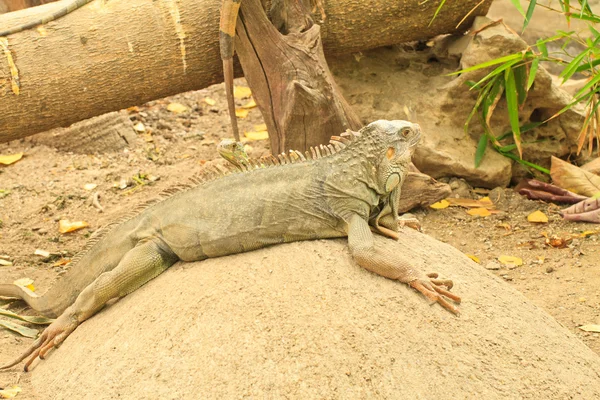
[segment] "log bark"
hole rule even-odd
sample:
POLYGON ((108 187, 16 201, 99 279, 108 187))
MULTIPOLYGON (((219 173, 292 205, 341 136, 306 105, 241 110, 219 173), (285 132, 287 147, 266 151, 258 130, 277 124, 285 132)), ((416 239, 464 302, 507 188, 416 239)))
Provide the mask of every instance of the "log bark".
MULTIPOLYGON (((218 45, 218 27, 220 0, 199 0, 161 1, 132 0, 127 2, 113 1, 96 1, 44 27, 12 35, 3 41, 0 62, 0 142, 5 142, 112 111, 182 92, 201 88, 223 81, 218 45)), ((485 14, 491 2, 487 0, 478 6, 479 0, 448 2, 432 24, 428 26, 438 4, 416 0, 397 2, 382 0, 367 2, 355 0, 330 0, 323 3, 324 19, 322 29, 325 54, 330 56, 413 40, 426 39, 442 33, 458 32, 469 27, 474 16, 485 14), (457 28, 462 17, 477 6, 474 12, 457 28)), ((0 16, 0 26, 13 26, 54 10, 63 4, 59 2, 0 16)), ((317 23, 321 17, 317 10, 317 23)))

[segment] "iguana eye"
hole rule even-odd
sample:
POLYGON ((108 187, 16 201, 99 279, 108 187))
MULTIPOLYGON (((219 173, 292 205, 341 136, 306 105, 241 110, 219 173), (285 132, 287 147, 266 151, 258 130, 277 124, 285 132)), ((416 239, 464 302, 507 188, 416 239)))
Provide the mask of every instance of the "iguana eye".
POLYGON ((401 133, 401 134, 404 138, 408 137, 409 133, 410 135, 411 129, 409 128, 403 128, 400 133, 401 133))

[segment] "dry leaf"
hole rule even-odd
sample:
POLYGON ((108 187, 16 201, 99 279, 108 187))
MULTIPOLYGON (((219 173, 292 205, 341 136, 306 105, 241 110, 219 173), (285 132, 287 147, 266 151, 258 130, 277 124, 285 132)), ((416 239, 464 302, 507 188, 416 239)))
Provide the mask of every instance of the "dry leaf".
POLYGON ((489 209, 494 208, 494 204, 487 196, 478 200, 473 199, 459 198, 450 198, 446 199, 451 206, 459 206, 467 208, 487 208, 489 209))
POLYGON ((167 110, 172 112, 176 114, 180 114, 185 112, 188 111, 188 107, 180 103, 174 102, 170 103, 169 103, 167 107, 167 110))
POLYGON ((255 99, 251 98, 250 99, 246 104, 242 105, 242 108, 246 109, 250 109, 256 107, 257 105, 254 100, 255 99))
POLYGON ((251 91, 249 87, 234 86, 234 97, 240 99, 246 98, 251 96, 251 91))
POLYGON ((530 222, 539 223, 547 223, 548 221, 548 217, 541 211, 537 210, 527 216, 527 220, 530 222))
POLYGON ((247 139, 252 140, 264 140, 268 139, 268 132, 266 131, 251 131, 249 132, 245 132, 244 134, 247 139))
POLYGON ((134 125, 134 130, 139 133, 145 132, 146 130, 145 126, 142 122, 138 122, 138 123, 134 125))
POLYGON ((598 234, 600 231, 596 231, 588 230, 583 232, 578 236, 585 238, 592 235, 598 234))
POLYGON ((503 255, 499 257, 498 256, 498 261, 503 264, 506 265, 512 265, 519 266, 523 264, 523 262, 521 258, 513 256, 503 255))
POLYGON ((510 231, 512 229, 510 224, 506 223, 501 223, 496 226, 496 227, 500 228, 504 228, 505 230, 510 231))
POLYGON ((596 174, 596 175, 600 175, 600 157, 598 157, 593 160, 581 166, 581 168, 589 172, 596 174))
POLYGON ((94 183, 88 183, 83 186, 84 189, 88 191, 94 190, 98 185, 94 183))
POLYGON ((27 288, 32 291, 35 291, 35 288, 33 284, 34 281, 32 279, 28 278, 21 278, 14 281, 13 282, 15 285, 27 288))
POLYGON ((446 200, 442 200, 440 201, 430 205, 429 207, 435 209, 444 209, 450 206, 450 203, 446 200))
POLYGON ((45 250, 40 249, 36 249, 34 252, 34 255, 36 255, 40 256, 44 258, 46 258, 50 257, 51 253, 45 250))
POLYGON ((205 97, 203 100, 205 103, 211 106, 214 106, 216 103, 217 102, 213 99, 208 97, 205 97))
POLYGON ((63 266, 69 264, 71 261, 71 259, 66 258, 62 258, 53 263, 52 267, 63 266))
POLYGON ((572 238, 561 238, 555 235, 552 236, 552 237, 544 239, 546 244, 555 248, 565 248, 572 242, 572 238))
POLYGON ((55 321, 53 319, 48 318, 41 316, 22 316, 8 310, 0 308, 0 315, 11 318, 38 325, 48 325, 55 321))
POLYGON ((594 195, 600 191, 600 177, 594 174, 553 156, 551 157, 551 174, 554 184, 571 191, 589 197, 594 195))
POLYGON ((0 266, 12 266, 13 264, 12 262, 7 260, 1 259, 0 260, 0 266))
POLYGON ((480 207, 482 208, 474 208, 467 210, 467 214, 474 216, 486 217, 491 215, 491 211, 486 208, 480 207))
POLYGON ((247 109, 236 109, 235 112, 236 117, 241 118, 246 118, 249 112, 249 110, 247 109))
POLYGON ((600 333, 600 325, 586 325, 582 326, 577 327, 582 330, 587 332, 591 332, 600 333))
POLYGON ((480 259, 476 256, 471 254, 464 254, 475 262, 479 264, 480 263, 480 259))
POLYGON ((8 155, 0 155, 0 164, 7 165, 13 164, 21 159, 23 155, 22 151, 21 153, 12 154, 8 155))
POLYGON ((18 386, 14 385, 10 387, 0 390, 0 398, 5 399, 10 399, 14 398, 17 394, 21 392, 21 388, 18 386))
POLYGON ((88 223, 84 221, 76 221, 72 222, 67 220, 60 220, 59 223, 59 232, 62 233, 66 233, 75 231, 83 228, 88 226, 88 223))
POLYGON ((10 321, 4 320, 0 320, 0 326, 17 333, 25 337, 32 338, 36 338, 38 334, 38 330, 32 329, 10 321))

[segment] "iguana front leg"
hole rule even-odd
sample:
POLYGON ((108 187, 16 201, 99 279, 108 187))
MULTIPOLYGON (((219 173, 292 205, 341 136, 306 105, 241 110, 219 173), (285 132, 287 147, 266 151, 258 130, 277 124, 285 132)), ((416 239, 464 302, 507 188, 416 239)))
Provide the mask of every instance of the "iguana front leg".
POLYGON ((421 293, 433 302, 437 302, 443 307, 455 314, 459 313, 458 308, 445 299, 448 298, 460 304, 461 299, 447 290, 452 287, 452 281, 435 279, 437 274, 424 275, 410 266, 406 261, 383 246, 377 246, 367 221, 355 214, 350 219, 348 225, 348 239, 350 252, 359 265, 369 270, 385 277, 406 283, 421 293))
POLYGON ((164 271, 178 260, 176 255, 157 240, 151 239, 140 243, 126 254, 112 271, 103 273, 80 293, 75 302, 48 327, 26 352, 10 363, 1 367, 3 369, 11 367, 26 359, 24 369, 27 373, 29 367, 37 357, 43 359, 49 350, 60 345, 81 323, 95 314, 110 300, 122 297, 132 292, 164 271))

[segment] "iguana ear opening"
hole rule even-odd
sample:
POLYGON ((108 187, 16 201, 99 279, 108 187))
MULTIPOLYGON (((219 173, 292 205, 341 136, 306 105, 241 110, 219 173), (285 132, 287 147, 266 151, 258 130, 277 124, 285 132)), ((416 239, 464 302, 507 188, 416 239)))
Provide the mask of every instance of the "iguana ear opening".
POLYGON ((388 160, 391 160, 394 156, 396 151, 394 147, 389 147, 386 153, 386 156, 388 160))

